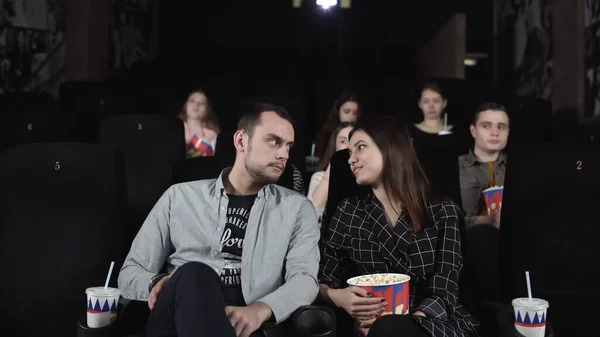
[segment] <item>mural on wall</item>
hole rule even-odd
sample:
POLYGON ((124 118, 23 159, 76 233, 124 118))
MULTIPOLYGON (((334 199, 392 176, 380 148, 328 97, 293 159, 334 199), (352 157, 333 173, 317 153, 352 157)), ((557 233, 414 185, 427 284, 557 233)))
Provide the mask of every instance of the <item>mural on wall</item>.
POLYGON ((586 72, 585 81, 586 81, 584 118, 600 118, 600 0, 585 0, 585 66, 586 72))
POLYGON ((496 0, 495 6, 496 10, 496 26, 498 31, 505 31, 507 26, 512 27, 514 47, 515 82, 516 94, 547 99, 552 99, 552 10, 554 0, 496 0))
POLYGON ((110 16, 111 20, 109 27, 110 53, 110 68, 114 70, 121 70, 126 69, 136 62, 148 58, 152 18, 152 9, 148 0, 112 0, 111 6, 112 12, 110 16))
POLYGON ((65 60, 64 45, 65 17, 65 0, 40 0, 36 1, 14 0, 0 0, 0 92, 37 91, 42 91, 57 94, 59 85, 64 79, 64 64, 65 60))

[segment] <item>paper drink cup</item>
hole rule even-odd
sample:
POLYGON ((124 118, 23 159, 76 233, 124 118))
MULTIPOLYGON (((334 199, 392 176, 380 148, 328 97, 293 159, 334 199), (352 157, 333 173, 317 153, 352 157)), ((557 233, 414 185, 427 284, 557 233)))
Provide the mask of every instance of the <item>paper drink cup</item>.
POLYGON ((117 315, 117 310, 119 299, 121 292, 119 289, 109 287, 105 289, 104 287, 92 287, 86 289, 87 299, 87 325, 91 328, 98 328, 106 326, 113 323, 116 319, 117 315))

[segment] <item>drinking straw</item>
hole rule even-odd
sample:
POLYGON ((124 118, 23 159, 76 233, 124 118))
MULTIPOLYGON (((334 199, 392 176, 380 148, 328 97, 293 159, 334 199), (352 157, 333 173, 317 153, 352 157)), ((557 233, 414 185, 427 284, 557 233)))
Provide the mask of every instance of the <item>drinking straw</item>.
POLYGON ((444 130, 448 130, 447 125, 448 120, 447 119, 447 113, 445 113, 444 116, 444 130))
POLYGON ((108 273, 105 283, 104 287, 105 291, 108 287, 109 281, 110 280, 113 269, 115 262, 113 261, 111 261, 110 267, 108 273))
POLYGON ((529 271, 527 271, 525 272, 527 288, 529 301, 532 301, 532 293, 530 279, 529 271))

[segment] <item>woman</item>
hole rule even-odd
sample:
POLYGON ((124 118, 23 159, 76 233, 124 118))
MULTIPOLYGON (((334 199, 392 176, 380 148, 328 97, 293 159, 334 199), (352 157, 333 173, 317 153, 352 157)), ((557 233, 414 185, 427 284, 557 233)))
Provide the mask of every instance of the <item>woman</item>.
POLYGON ((314 173, 311 178, 307 198, 313 203, 320 221, 326 205, 329 185, 330 161, 332 155, 336 152, 348 148, 348 137, 354 124, 347 122, 342 122, 334 131, 331 136, 324 155, 317 167, 317 172, 314 173))
POLYGON ((360 105, 355 95, 345 91, 335 102, 326 119, 321 130, 315 140, 315 156, 322 157, 326 149, 327 143, 330 138, 333 131, 337 128, 339 124, 344 122, 355 123, 361 118, 360 105))
POLYGON ((357 320, 363 335, 387 337, 397 336, 410 337, 476 336, 475 321, 458 302, 458 281, 462 263, 458 223, 459 219, 459 209, 455 204, 444 199, 437 200, 429 199, 429 184, 417 159, 404 125, 391 117, 379 117, 366 120, 355 128, 350 135, 350 165, 358 184, 372 186, 372 192, 365 198, 348 198, 342 201, 330 223, 328 233, 325 237, 320 269, 320 297, 325 300, 343 309, 357 320), (365 290, 355 287, 343 287, 347 263, 353 263, 361 275, 377 273, 402 273, 410 276, 410 315, 387 315, 377 319, 386 303, 380 298, 372 298, 365 290))
MULTIPOLYGON (((428 134, 438 135, 442 131, 444 131, 444 118, 443 114, 448 102, 441 89, 436 83, 428 83, 422 88, 420 97, 418 103, 419 108, 423 114, 423 121, 414 125, 419 130, 428 134)), ((452 125, 447 125, 447 131, 452 131, 455 127, 452 125)))
POLYGON ((217 137, 220 131, 219 123, 206 94, 203 90, 197 89, 190 94, 178 117, 184 121, 185 137, 188 158, 202 156, 213 156, 215 152, 216 142, 217 137))
POLYGON ((435 83, 429 83, 423 86, 418 103, 419 108, 422 112, 424 119, 420 122, 409 126, 408 131, 413 140, 418 143, 424 143, 433 146, 439 146, 441 137, 444 139, 444 148, 455 150, 460 154, 466 153, 471 145, 467 133, 461 128, 451 124, 444 125, 444 115, 448 102, 439 85, 435 83))

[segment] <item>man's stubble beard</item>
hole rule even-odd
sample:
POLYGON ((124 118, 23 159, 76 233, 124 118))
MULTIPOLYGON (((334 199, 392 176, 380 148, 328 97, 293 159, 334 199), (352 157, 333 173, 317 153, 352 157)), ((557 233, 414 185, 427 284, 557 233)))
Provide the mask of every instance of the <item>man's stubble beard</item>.
POLYGON ((251 141, 249 141, 248 152, 247 150, 246 156, 244 160, 245 164, 245 168, 248 174, 258 183, 262 185, 273 184, 277 182, 281 176, 274 177, 266 174, 267 166, 263 167, 259 167, 253 166, 249 159, 251 155, 252 149, 251 141))

